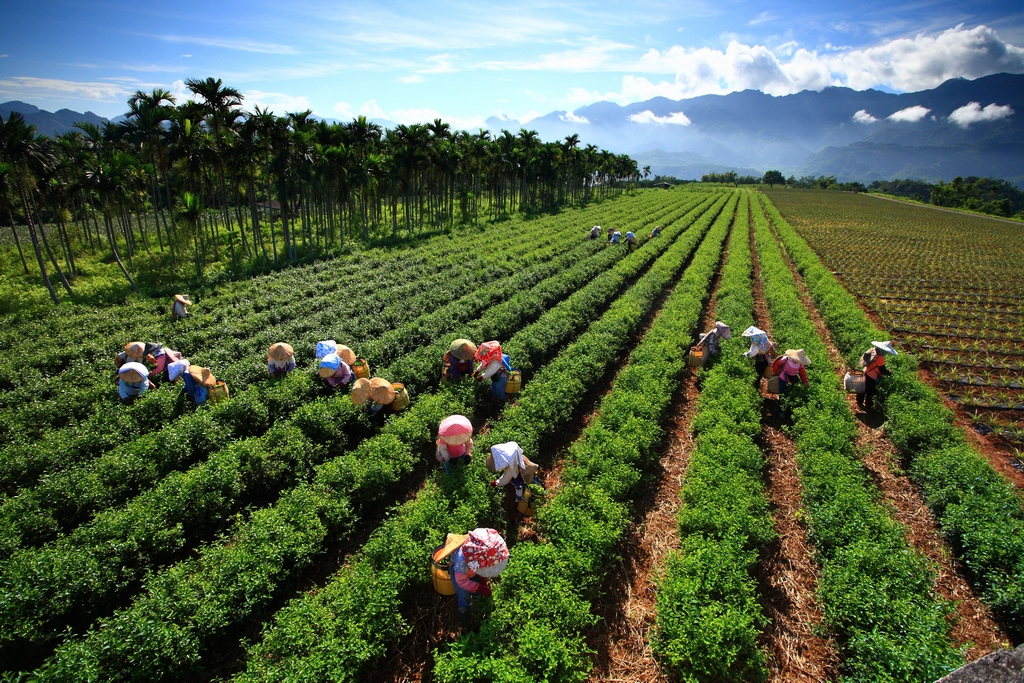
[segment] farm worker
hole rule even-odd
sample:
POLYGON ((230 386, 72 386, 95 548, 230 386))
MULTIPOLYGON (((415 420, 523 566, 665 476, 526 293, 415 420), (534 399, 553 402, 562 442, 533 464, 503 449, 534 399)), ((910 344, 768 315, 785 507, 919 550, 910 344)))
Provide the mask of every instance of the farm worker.
POLYGON ((589 239, 593 240, 598 238, 602 228, 598 225, 594 225, 591 229, 589 235, 589 239))
POLYGON ((169 382, 173 383, 175 382, 186 374, 191 364, 189 360, 182 357, 180 360, 169 362, 167 366, 167 378, 169 382))
POLYGON ((127 362, 143 363, 146 355, 146 344, 139 341, 129 342, 124 346, 124 350, 116 355, 115 360, 115 368, 119 369, 127 362))
POLYGON ((282 377, 294 369, 296 365, 294 357, 294 351, 292 346, 286 343, 280 342, 272 344, 269 348, 267 357, 268 371, 272 377, 282 377))
POLYGON ((868 410, 872 410, 872 404, 877 393, 877 386, 883 375, 891 375, 890 371, 885 366, 885 355, 898 355, 891 341, 877 342, 879 341, 871 341, 872 347, 861 356, 859 364, 864 371, 865 379, 865 392, 857 395, 857 402, 859 406, 868 410))
POLYGON ((350 394, 351 401, 355 405, 363 405, 370 399, 370 380, 366 378, 358 378, 353 382, 350 394))
POLYGON ((487 580, 499 576, 508 564, 509 552, 506 542, 496 530, 488 528, 477 528, 470 532, 467 538, 451 558, 449 568, 452 582, 456 592, 460 624, 464 634, 470 630, 469 610, 473 596, 491 597, 491 589, 487 580))
POLYGON ((374 414, 382 411, 385 407, 390 405, 395 400, 395 393, 392 387, 392 383, 384 378, 374 377, 369 380, 369 397, 368 408, 369 412, 374 414))
POLYGON ((118 389, 121 400, 128 405, 133 402, 137 397, 146 393, 153 385, 148 379, 149 369, 140 362, 127 362, 118 371, 118 389))
POLYGON ((697 346, 705 345, 710 355, 717 355, 720 350, 720 340, 727 340, 731 338, 731 331, 728 325, 720 321, 716 321, 714 328, 701 335, 697 343, 697 346))
POLYGON ((510 359, 507 354, 503 354, 499 341, 487 341, 478 347, 475 359, 479 363, 474 375, 478 381, 490 379, 492 383, 490 389, 492 408, 496 409, 500 407, 506 399, 505 390, 511 368, 510 359))
POLYGON ((444 379, 449 382, 461 380, 473 373, 473 361, 477 351, 476 345, 471 340, 459 338, 453 341, 443 358, 444 368, 444 379))
POLYGON ((619 230, 614 230, 608 240, 607 244, 613 244, 617 245, 620 244, 621 234, 619 230))
POLYGON ((607 228, 607 238, 609 242, 610 242, 612 238, 615 231, 616 230, 612 227, 608 227, 610 228, 607 228))
POLYGON ((172 318, 175 320, 179 320, 188 316, 188 314, 186 306, 192 304, 189 295, 176 294, 172 303, 172 318))
POLYGON ((216 379, 212 372, 207 368, 195 365, 190 365, 187 371, 183 373, 184 386, 184 390, 187 395, 198 407, 206 403, 209 395, 209 390, 213 388, 216 384, 216 379))
POLYGON ((182 353, 166 348, 159 344, 147 344, 147 354, 145 359, 146 363, 151 369, 150 376, 158 376, 168 371, 169 365, 174 362, 182 360, 182 353))
POLYGON ((774 343, 768 339, 766 332, 754 326, 750 326, 740 335, 751 340, 750 349, 742 355, 755 360, 755 369, 758 377, 763 376, 765 370, 767 369, 770 357, 776 354, 777 350, 774 343))
POLYGON ((638 247, 638 241, 636 235, 632 231, 626 232, 625 238, 628 248, 629 252, 635 251, 638 247))
POLYGON ((803 349, 794 350, 790 349, 773 362, 773 372, 779 376, 780 394, 786 393, 789 385, 798 380, 807 388, 808 381, 805 369, 810 363, 803 349))
POLYGON ((493 446, 486 465, 494 473, 502 472, 501 476, 489 483, 493 487, 505 487, 504 506, 508 521, 508 536, 513 537, 517 533, 519 518, 518 502, 522 499, 525 485, 531 483, 539 467, 527 459, 517 442, 507 442, 493 446))
POLYGON ((446 474, 450 473, 452 467, 468 463, 471 458, 473 445, 472 436, 472 425, 469 419, 461 415, 453 415, 446 418, 439 423, 436 457, 444 466, 446 474))
POLYGON ((655 227, 649 235, 649 238, 653 238, 659 236, 661 232, 662 227, 660 225, 655 227))
POLYGON ((349 383, 353 376, 350 366, 336 353, 329 353, 320 360, 318 371, 319 376, 327 381, 331 387, 343 386, 349 383))

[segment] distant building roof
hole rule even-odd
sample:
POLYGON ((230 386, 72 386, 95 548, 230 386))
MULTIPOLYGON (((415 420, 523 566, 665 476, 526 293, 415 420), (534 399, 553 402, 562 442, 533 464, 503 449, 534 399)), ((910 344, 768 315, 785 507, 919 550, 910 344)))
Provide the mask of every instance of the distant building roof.
POLYGON ((276 201, 270 201, 268 202, 256 202, 256 207, 263 209, 268 209, 272 211, 280 211, 280 202, 276 201))

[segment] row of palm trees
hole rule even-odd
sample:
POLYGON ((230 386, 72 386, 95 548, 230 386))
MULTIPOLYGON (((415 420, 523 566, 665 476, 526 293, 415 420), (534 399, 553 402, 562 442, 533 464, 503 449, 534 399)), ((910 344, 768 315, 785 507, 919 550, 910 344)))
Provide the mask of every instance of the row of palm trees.
POLYGON ((77 131, 52 138, 41 136, 16 112, 0 122, 0 209, 11 227, 25 273, 30 269, 15 223, 26 226, 38 269, 55 303, 58 299, 49 273, 69 292, 77 270, 75 254, 85 250, 108 252, 134 289, 137 255, 158 253, 173 271, 189 263, 199 278, 209 261, 230 257, 232 266, 278 263, 333 253, 351 239, 367 241, 525 211, 541 211, 622 191, 641 178, 634 160, 581 143, 575 134, 560 142, 543 143, 535 131, 456 132, 439 119, 428 125, 400 125, 388 131, 362 116, 342 125, 315 119, 309 111, 279 117, 260 107, 244 112, 242 94, 214 78, 186 82, 194 98, 180 104, 164 89, 133 94, 125 120, 101 126, 80 122, 77 131))

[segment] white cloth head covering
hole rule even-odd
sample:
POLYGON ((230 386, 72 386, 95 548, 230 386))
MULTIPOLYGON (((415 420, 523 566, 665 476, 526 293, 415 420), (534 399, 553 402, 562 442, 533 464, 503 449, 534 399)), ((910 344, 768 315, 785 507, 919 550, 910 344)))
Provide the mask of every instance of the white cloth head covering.
POLYGON ((716 321, 715 326, 715 330, 722 339, 729 340, 731 337, 731 330, 729 326, 724 323, 720 321, 716 321))
POLYGON ((742 355, 749 358, 753 358, 758 355, 767 355, 770 351, 770 347, 766 332, 754 326, 749 326, 740 336, 751 339, 750 349, 742 355))
POLYGON ((510 465, 514 463, 519 467, 520 471, 526 468, 523 453, 517 442, 507 442, 492 446, 491 449, 496 471, 501 471, 505 469, 510 465))
POLYGON ((871 341, 872 346, 883 352, 887 354, 896 356, 898 353, 893 346, 892 341, 871 341))
POLYGON ((190 361, 187 359, 183 359, 170 363, 167 367, 168 379, 172 382, 177 381, 190 366, 190 361))

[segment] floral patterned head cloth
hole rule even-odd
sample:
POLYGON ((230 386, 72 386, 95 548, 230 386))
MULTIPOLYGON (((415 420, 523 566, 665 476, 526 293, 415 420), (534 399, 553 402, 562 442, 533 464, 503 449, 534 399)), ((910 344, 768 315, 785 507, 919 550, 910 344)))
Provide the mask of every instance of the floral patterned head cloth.
POLYGON ((507 565, 509 554, 507 546, 503 538, 496 530, 488 528, 477 528, 470 532, 468 538, 462 546, 463 555, 467 562, 467 566, 481 576, 492 577, 498 576, 507 565))

